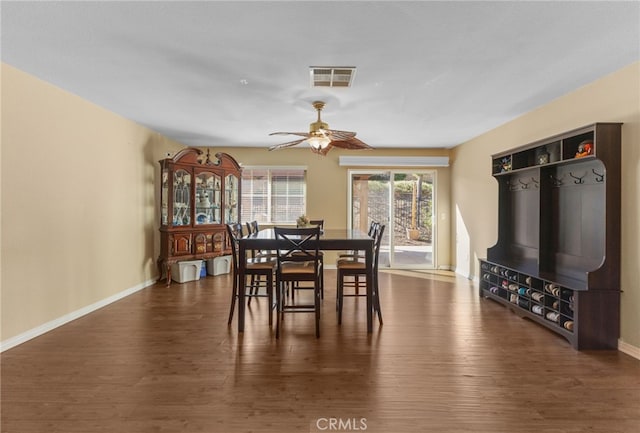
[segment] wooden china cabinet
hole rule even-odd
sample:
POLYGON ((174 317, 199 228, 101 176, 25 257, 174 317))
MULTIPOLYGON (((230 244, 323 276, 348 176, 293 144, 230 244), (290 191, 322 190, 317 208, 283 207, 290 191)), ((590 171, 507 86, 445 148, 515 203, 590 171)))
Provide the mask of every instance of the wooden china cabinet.
POLYGON ((160 202, 160 233, 161 239, 160 254, 157 261, 160 279, 165 278, 168 286, 171 281, 171 265, 179 261, 192 260, 204 260, 230 253, 230 247, 226 239, 225 224, 239 222, 240 208, 240 190, 241 168, 235 159, 226 153, 216 153, 213 161, 208 153, 195 148, 184 148, 173 157, 160 160, 161 173, 160 202))

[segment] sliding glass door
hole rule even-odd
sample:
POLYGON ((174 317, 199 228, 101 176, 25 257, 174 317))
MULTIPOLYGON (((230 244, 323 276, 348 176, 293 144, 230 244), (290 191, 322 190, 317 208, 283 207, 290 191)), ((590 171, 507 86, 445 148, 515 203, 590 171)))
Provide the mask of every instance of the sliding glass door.
POLYGON ((362 173, 354 171, 350 171, 350 193, 349 197, 351 210, 350 217, 350 227, 360 229, 367 232, 372 221, 376 221, 381 223, 387 225, 383 238, 380 252, 379 267, 390 267, 389 246, 389 220, 390 198, 391 185, 389 172, 366 172, 362 173))
POLYGON ((367 230, 371 221, 379 221, 387 226, 381 249, 380 266, 385 267, 422 269, 434 267, 435 227, 434 210, 435 171, 365 171, 353 170, 349 172, 350 194, 349 198, 351 211, 349 223, 351 227, 367 230))

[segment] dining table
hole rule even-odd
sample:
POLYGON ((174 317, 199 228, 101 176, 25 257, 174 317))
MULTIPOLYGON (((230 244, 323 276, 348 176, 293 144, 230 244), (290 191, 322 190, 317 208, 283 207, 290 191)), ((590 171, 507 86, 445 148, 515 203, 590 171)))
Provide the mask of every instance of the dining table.
MULTIPOLYGON (((367 270, 366 287, 366 310, 367 332, 372 334, 373 312, 373 261, 374 239, 366 233, 358 229, 323 229, 319 238, 318 245, 318 250, 337 250, 360 251, 364 252, 365 264, 367 270)), ((289 247, 285 239, 277 239, 273 228, 266 228, 238 239, 238 273, 239 281, 245 281, 245 274, 248 252, 254 250, 276 250, 289 247)), ((245 310, 245 290, 239 290, 238 297, 238 332, 244 332, 245 310)))

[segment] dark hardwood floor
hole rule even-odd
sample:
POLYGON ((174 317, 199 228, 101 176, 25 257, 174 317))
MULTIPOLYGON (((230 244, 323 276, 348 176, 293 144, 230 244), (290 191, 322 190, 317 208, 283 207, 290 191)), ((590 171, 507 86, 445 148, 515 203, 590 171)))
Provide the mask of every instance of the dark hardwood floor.
POLYGON ((543 433, 636 433, 640 425, 640 361, 617 351, 577 352, 559 336, 489 300, 480 299, 469 281, 446 273, 388 271, 381 274, 383 326, 374 321, 374 333, 367 336, 363 298, 346 298, 342 327, 338 327, 335 309, 335 271, 327 271, 320 340, 315 338, 312 314, 287 315, 280 341, 268 326, 266 299, 251 302, 245 333, 239 336, 235 325, 226 327, 230 296, 230 276, 209 277, 198 282, 153 286, 1 354, 1 432, 6 433, 268 432, 285 433, 333 431, 363 431, 379 433, 430 432, 543 433))

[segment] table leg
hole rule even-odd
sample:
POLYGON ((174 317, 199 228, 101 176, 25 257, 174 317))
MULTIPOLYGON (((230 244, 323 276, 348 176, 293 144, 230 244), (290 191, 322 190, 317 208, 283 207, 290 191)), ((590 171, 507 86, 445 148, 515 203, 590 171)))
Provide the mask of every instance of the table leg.
POLYGON ((373 261, 373 252, 372 248, 367 248, 365 255, 365 263, 368 273, 366 280, 366 302, 367 306, 366 310, 367 324, 367 332, 372 334, 373 310, 373 280, 374 276, 373 261))
POLYGON ((246 254, 246 248, 242 242, 239 242, 238 255, 238 281, 243 284, 238 283, 238 332, 244 332, 245 310, 245 290, 244 286, 245 278, 246 254))

